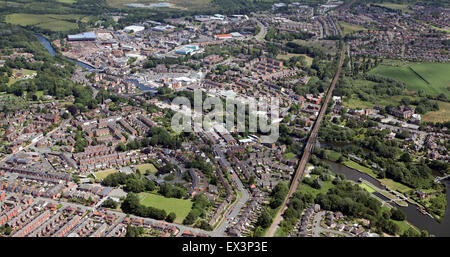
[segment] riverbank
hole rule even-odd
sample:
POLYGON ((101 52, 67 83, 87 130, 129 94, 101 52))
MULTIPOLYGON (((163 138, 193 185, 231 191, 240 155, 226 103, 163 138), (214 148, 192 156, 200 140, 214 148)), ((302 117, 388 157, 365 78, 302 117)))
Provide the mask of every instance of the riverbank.
MULTIPOLYGON (((48 39, 41 35, 35 35, 40 42, 46 49, 48 51, 50 55, 55 56, 56 54, 56 52, 48 39)), ((73 61, 79 66, 85 68, 89 70, 94 70, 96 69, 94 66, 84 62, 64 56, 66 58, 69 60, 73 61)))
MULTIPOLYGON (((448 203, 445 210, 445 214, 442 218, 440 222, 433 218, 420 212, 416 205, 411 204, 406 207, 404 207, 397 205, 397 208, 403 211, 407 216, 408 222, 416 227, 421 230, 425 230, 432 234, 436 236, 443 237, 450 236, 450 206, 448 203)), ((369 182, 375 186, 383 188, 384 184, 369 175, 341 164, 327 160, 323 161, 328 164, 332 167, 332 171, 337 174, 343 174, 346 178, 355 182, 358 182, 361 178, 369 182)), ((447 203, 450 202, 450 181, 442 181, 445 183, 447 189, 446 200, 447 198, 447 203)), ((389 199, 380 194, 376 196, 380 198, 385 201, 389 199)))

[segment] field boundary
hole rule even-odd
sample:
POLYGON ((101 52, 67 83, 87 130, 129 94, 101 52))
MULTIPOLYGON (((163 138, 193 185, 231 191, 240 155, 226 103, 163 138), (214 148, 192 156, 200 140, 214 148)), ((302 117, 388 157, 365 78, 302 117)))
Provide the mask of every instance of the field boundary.
POLYGON ((431 83, 429 82, 417 72, 410 66, 407 67, 415 74, 429 85, 431 85, 431 83))

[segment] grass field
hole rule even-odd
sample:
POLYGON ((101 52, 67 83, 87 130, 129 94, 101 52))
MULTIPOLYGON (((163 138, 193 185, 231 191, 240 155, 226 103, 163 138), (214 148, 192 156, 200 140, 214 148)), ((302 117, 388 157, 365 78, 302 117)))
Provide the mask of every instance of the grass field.
POLYGON ((275 58, 287 61, 292 57, 297 56, 305 56, 305 60, 307 64, 308 68, 309 67, 311 66, 313 62, 313 58, 310 57, 305 54, 300 54, 289 53, 285 54, 280 54, 275 58))
POLYGON ((139 172, 143 174, 146 173, 147 170, 150 170, 150 173, 154 174, 158 171, 154 165, 149 163, 145 164, 137 165, 135 167, 139 172))
POLYGON ((99 171, 94 173, 95 176, 97 180, 101 180, 100 181, 107 177, 109 175, 117 172, 117 170, 113 169, 106 169, 108 170, 99 171))
POLYGON ((385 2, 378 4, 377 2, 377 5, 392 9, 399 10, 401 10, 405 12, 413 12, 413 11, 409 9, 409 5, 407 4, 401 4, 389 2, 385 2))
POLYGON ((446 102, 438 101, 437 102, 439 106, 439 110, 437 111, 429 112, 424 115, 423 116, 423 120, 429 122, 445 122, 450 120, 450 103, 446 102))
MULTIPOLYGON (((377 105, 391 105, 389 104, 395 105, 401 100, 401 96, 397 101, 394 97, 389 97, 373 95, 369 95, 367 102, 362 100, 356 95, 358 94, 354 94, 349 97, 345 97, 343 100, 343 104, 347 107, 353 109, 359 109, 372 108, 377 105)), ((369 88, 373 88, 377 87, 378 83, 362 79, 352 79, 351 82, 352 89, 364 91, 364 89, 369 88)))
POLYGON ((341 156, 341 154, 335 151, 331 150, 325 150, 325 158, 331 161, 336 162, 341 156))
POLYGON ((354 169, 367 174, 372 177, 375 178, 377 177, 374 171, 371 169, 361 165, 351 160, 347 160, 342 163, 346 166, 354 169))
MULTIPOLYGON (((327 193, 330 188, 334 187, 334 186, 331 181, 324 181, 322 182, 322 186, 319 190, 312 187, 304 183, 301 183, 299 186, 297 191, 299 192, 313 194, 311 195, 316 195, 320 193, 325 194, 327 193)), ((311 178, 313 178, 317 177, 317 175, 311 175, 311 178)))
POLYGON ((344 22, 341 22, 339 23, 343 29, 344 36, 350 34, 354 32, 360 31, 364 31, 367 30, 367 29, 361 26, 344 22))
POLYGON ((398 67, 385 65, 380 65, 370 71, 369 74, 376 74, 393 79, 404 82, 409 90, 416 92, 422 90, 426 93, 432 95, 438 95, 442 93, 449 97, 450 97, 450 73, 448 72, 450 69, 450 63, 422 63, 420 64, 406 64, 398 67))
POLYGON ((83 18, 81 15, 71 14, 66 14, 62 15, 58 14, 31 14, 13 13, 15 14, 10 14, 5 17, 5 21, 8 23, 14 24, 22 26, 26 26, 30 25, 54 31, 67 31, 78 28, 77 21, 83 18))
POLYGON ((358 184, 361 188, 366 189, 369 193, 373 193, 377 191, 376 190, 366 184, 362 183, 358 184))
POLYGON ((288 159, 292 159, 296 157, 296 155, 294 153, 290 152, 288 154, 287 152, 284 156, 284 158, 288 159))
POLYGON ((167 214, 173 211, 176 215, 175 223, 181 223, 191 210, 193 204, 191 200, 187 200, 175 198, 167 198, 163 196, 158 195, 149 193, 139 193, 138 196, 142 205, 146 206, 150 206, 156 208, 165 210, 167 214))
POLYGON ((412 190, 414 190, 413 189, 407 186, 400 183, 394 181, 390 179, 384 178, 386 179, 378 179, 389 188, 393 190, 398 191, 402 193, 406 193, 412 190))

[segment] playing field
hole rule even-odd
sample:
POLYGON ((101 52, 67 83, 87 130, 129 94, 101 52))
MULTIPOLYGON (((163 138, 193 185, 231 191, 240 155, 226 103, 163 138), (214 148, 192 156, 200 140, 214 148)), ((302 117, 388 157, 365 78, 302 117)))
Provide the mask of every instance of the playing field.
POLYGON ((109 170, 98 171, 100 172, 95 172, 94 174, 96 178, 96 179, 101 180, 102 180, 108 176, 109 175, 117 172, 117 170, 113 169, 107 169, 109 170))
POLYGON ((401 66, 397 67, 384 65, 379 65, 368 73, 376 74, 403 82, 407 85, 407 89, 417 92, 422 89, 426 94, 437 95, 443 93, 448 97, 450 97, 450 71, 450 63, 423 63, 419 64, 414 64, 401 66))
POLYGON ((165 210, 167 214, 173 211, 176 215, 175 223, 181 223, 191 210, 193 204, 191 200, 187 200, 175 198, 167 198, 163 196, 149 193, 139 193, 138 196, 142 205, 146 206, 150 206, 156 208, 165 210))
POLYGON ((136 165, 135 167, 140 173, 144 174, 148 170, 151 172, 149 173, 155 174, 158 170, 156 168, 153 164, 148 163, 146 164, 136 165))

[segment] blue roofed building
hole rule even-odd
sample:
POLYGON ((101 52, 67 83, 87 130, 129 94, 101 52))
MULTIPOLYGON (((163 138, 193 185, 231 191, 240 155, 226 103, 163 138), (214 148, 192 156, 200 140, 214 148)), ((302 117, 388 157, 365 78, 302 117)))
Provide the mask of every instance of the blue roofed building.
POLYGON ((82 33, 73 35, 68 35, 67 39, 69 40, 67 41, 95 41, 96 39, 96 33, 94 32, 86 32, 82 33))

